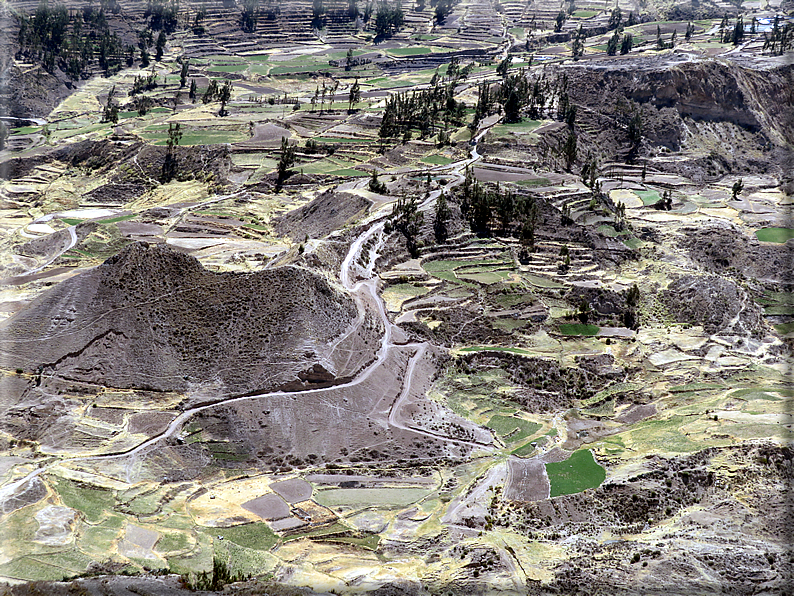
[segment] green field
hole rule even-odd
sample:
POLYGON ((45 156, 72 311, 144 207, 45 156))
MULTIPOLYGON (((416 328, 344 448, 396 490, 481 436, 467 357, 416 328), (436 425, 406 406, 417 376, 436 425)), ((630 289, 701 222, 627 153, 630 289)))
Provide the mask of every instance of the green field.
POLYGON ((541 121, 527 119, 515 123, 498 125, 494 127, 494 132, 503 132, 507 131, 512 132, 530 132, 536 129, 541 125, 541 121))
POLYGON ((213 536, 222 536, 224 539, 246 548, 265 551, 270 550, 276 543, 278 538, 266 524, 261 522, 257 522, 224 528, 203 528, 200 530, 213 536))
POLYGON ((648 190, 644 191, 634 191, 640 198, 645 206, 650 206, 655 204, 661 200, 661 198, 658 192, 654 190, 648 190))
POLYGON ((781 335, 786 335, 790 333, 794 332, 794 322, 790 322, 792 323, 777 324, 773 326, 777 332, 781 335))
POLYGON ((388 49, 387 52, 388 53, 395 56, 411 56, 418 55, 427 54, 431 53, 431 49, 427 47, 418 46, 420 47, 414 47, 398 48, 388 49))
POLYGON ((51 480, 53 487, 60 497, 63 504, 84 513, 87 521, 94 523, 99 521, 112 510, 116 502, 115 498, 110 490, 90 486, 61 478, 51 480))
POLYGON ((550 483, 550 497, 581 492, 587 489, 598 487, 606 478, 605 468, 596 463, 590 450, 581 450, 573 453, 569 459, 563 462, 547 463, 546 468, 550 483))
POLYGON ((369 176, 369 174, 360 170, 349 168, 344 168, 327 172, 328 175, 347 177, 365 177, 369 176))
POLYGON ((599 326, 577 323, 565 323, 560 325, 560 334, 573 336, 577 335, 594 336, 598 334, 599 330, 599 326))
POLYGON ((406 488, 341 488, 319 491, 315 499, 318 503, 327 507, 335 507, 346 506, 353 507, 372 506, 388 508, 393 507, 404 507, 421 499, 430 494, 426 489, 406 488))
POLYGON ((542 425, 511 416, 499 415, 493 415, 485 426, 494 430, 507 443, 515 443, 533 435, 541 429, 542 425))
POLYGON ((248 64, 228 64, 226 65, 222 65, 214 66, 207 70, 211 72, 229 73, 246 71, 249 67, 248 64))
POLYGON ((424 163, 436 165, 447 165, 453 162, 453 159, 442 155, 435 154, 424 157, 420 160, 424 163))
POLYGON ((790 239, 794 238, 794 229, 788 228, 783 228, 772 227, 768 228, 763 228, 755 232, 756 235, 759 241, 763 242, 784 243, 790 239))

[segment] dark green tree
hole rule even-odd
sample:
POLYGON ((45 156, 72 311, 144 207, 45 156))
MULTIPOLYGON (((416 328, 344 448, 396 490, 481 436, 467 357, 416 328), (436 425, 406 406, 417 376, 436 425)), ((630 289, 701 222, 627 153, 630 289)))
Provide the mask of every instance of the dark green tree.
POLYGON ((102 122, 105 123, 109 122, 114 124, 118 122, 118 118, 119 106, 114 102, 115 90, 115 84, 108 94, 107 102, 103 110, 102 122))
POLYGON ((368 189, 372 192, 379 194, 388 194, 388 190, 385 184, 378 179, 378 175, 376 170, 373 170, 368 185, 368 189))
POLYGON ((512 60, 512 56, 508 53, 506 57, 497 65, 496 70, 497 74, 503 77, 507 76, 512 60))
POLYGON ((578 60, 583 54, 584 50, 584 43, 585 35, 581 23, 573 39, 572 44, 572 56, 574 60, 578 60))
POLYGON ((616 30, 620 28, 622 24, 622 13, 620 8, 617 5, 612 11, 607 26, 608 30, 616 30))
POLYGON ((259 0, 243 0, 243 8, 240 19, 241 29, 247 33, 252 33, 256 31, 259 15, 259 0))
POLYGON ((577 157, 577 138, 575 133, 573 130, 569 130, 566 140, 561 149, 561 153, 565 161, 566 170, 570 171, 577 157))
POLYGON ((283 183, 290 174, 290 170, 294 164, 297 148, 289 143, 286 137, 282 137, 281 146, 281 153, 277 168, 277 179, 276 186, 277 190, 281 189, 283 183))
POLYGON ((360 86, 357 77, 352 85, 351 85, 348 96, 349 105, 348 112, 352 113, 354 105, 359 102, 361 97, 360 86))
POLYGON ((387 37, 402 27, 404 23, 404 14, 399 4, 392 6, 386 2, 381 2, 378 7, 375 18, 375 31, 377 39, 387 37))
POLYGON ((161 30, 157 38, 156 45, 155 61, 160 62, 162 59, 167 39, 166 36, 165 31, 161 30))
POLYGON ((451 212, 445 195, 442 191, 436 202, 434 213, 434 231, 437 242, 441 243, 445 242, 448 236, 448 222, 451 216, 451 212))
POLYGON ((744 187, 741 177, 738 181, 733 184, 732 189, 732 197, 734 201, 737 200, 738 195, 743 191, 744 187))
POLYGON ((620 52, 621 55, 625 55, 630 53, 632 49, 633 45, 633 37, 631 33, 626 33, 623 38, 621 43, 620 52))
POLYGON ((214 80, 210 80, 209 84, 202 98, 203 103, 206 104, 210 103, 214 101, 218 98, 220 92, 219 87, 217 81, 213 79, 214 80))
POLYGON ((233 88, 231 81, 225 81, 222 86, 220 86, 218 93, 218 97, 221 103, 221 107, 219 112, 219 116, 223 117, 229 114, 228 113, 225 108, 226 108, 226 104, 230 101, 233 88))
POLYGON ((184 60, 180 72, 180 88, 184 88, 187 83, 187 79, 189 72, 189 60, 184 60))
POLYGON ((189 91, 189 97, 194 104, 197 97, 197 85, 195 79, 191 79, 191 81, 189 91))
POLYGON ((176 148, 180 143, 182 136, 181 127, 179 123, 169 123, 168 137, 166 141, 167 148, 165 157, 162 168, 161 178, 164 182, 168 182, 176 177, 178 166, 176 154, 176 148))
POLYGON ((554 32, 561 32, 563 26, 567 18, 565 11, 560 11, 557 16, 555 21, 555 25, 554 32))
POLYGON ((613 56, 617 54, 619 42, 620 35, 617 29, 614 33, 609 39, 607 45, 607 53, 609 56, 613 56))
POLYGON ((419 209, 419 202, 415 194, 409 197, 399 197, 394 207, 389 219, 391 226, 405 237, 410 254, 415 257, 418 253, 418 236, 424 220, 424 215, 419 209))

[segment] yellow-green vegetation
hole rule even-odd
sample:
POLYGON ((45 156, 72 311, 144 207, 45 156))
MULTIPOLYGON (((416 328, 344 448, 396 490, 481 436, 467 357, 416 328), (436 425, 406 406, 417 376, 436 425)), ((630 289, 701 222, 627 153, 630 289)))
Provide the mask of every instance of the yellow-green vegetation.
POLYGON ((771 227, 759 229, 755 233, 759 241, 777 243, 785 243, 790 239, 794 238, 794 229, 788 228, 771 227))
POLYGON ((422 158, 421 161, 424 163, 436 165, 447 165, 453 162, 453 158, 441 155, 436 154, 432 154, 422 158))
POLYGON ((486 426, 492 429, 508 444, 515 444, 533 435, 541 429, 542 425, 537 423, 528 421, 515 416, 495 415, 487 422, 486 426))
POLYGON ((58 477, 52 477, 47 479, 58 494, 63 504, 79 511, 85 515, 87 521, 94 523, 101 521, 114 507, 116 500, 111 490, 90 485, 58 477))
POLYGON ((546 463, 546 469, 550 484, 550 497, 581 492, 587 489, 599 487, 606 477, 606 472, 603 467, 596 463, 590 450, 580 450, 573 453, 568 460, 562 462, 546 463))
POLYGON ((257 550, 268 551, 276 544, 278 538, 266 524, 261 522, 245 524, 230 527, 218 528, 201 528, 201 531, 215 537, 221 536, 225 540, 229 541, 246 548, 257 550))
POLYGON ((588 336, 593 336, 597 335, 599 331, 599 327, 595 325, 578 323, 564 323, 559 326, 560 334, 573 336, 577 335, 588 336))
POLYGON ((318 503, 327 507, 378 507, 387 508, 403 507, 420 500, 429 494, 429 490, 416 488, 339 488, 318 491, 315 498, 318 503))

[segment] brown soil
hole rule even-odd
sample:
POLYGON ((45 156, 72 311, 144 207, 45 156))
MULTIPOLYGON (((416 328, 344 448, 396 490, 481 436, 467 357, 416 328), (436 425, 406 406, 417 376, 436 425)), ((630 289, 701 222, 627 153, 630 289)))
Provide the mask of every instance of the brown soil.
POLYGON ((49 375, 117 387, 183 391, 197 383, 219 383, 219 393, 243 393, 274 388, 297 378, 301 372, 312 368, 319 357, 328 351, 327 342, 342 332, 356 314, 352 301, 331 288, 323 279, 304 270, 290 267, 250 274, 214 273, 203 269, 196 260, 164 246, 133 245, 95 269, 73 278, 42 295, 12 319, 4 323, 3 362, 32 371, 42 366, 49 375))

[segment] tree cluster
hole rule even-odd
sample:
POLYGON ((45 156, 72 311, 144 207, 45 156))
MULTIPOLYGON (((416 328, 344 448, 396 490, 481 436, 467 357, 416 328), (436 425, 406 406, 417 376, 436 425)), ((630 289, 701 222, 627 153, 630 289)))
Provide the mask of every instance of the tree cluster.
POLYGON ((290 175, 290 170, 294 164, 297 150, 296 146, 289 143, 286 137, 282 137, 281 144, 281 150, 279 162, 277 168, 277 179, 276 186, 277 190, 280 190, 284 181, 290 175))
POLYGON ((95 64, 108 73, 114 72, 120 69, 125 57, 125 48, 117 35, 109 30, 104 8, 97 9, 89 5, 83 9, 70 12, 62 3, 51 7, 43 0, 32 15, 18 14, 19 26, 18 39, 19 48, 18 58, 41 64, 44 69, 54 74, 57 67, 73 80, 88 76, 88 69, 95 64))
POLYGON ((780 27, 780 17, 776 14, 773 24, 772 32, 764 32, 764 42, 762 51, 767 52, 774 56, 779 56, 790 50, 794 49, 794 24, 790 23, 786 23, 783 27, 780 27))
POLYGON ((487 237, 497 230, 503 235, 519 236, 523 245, 531 250, 534 246, 535 230, 538 214, 537 206, 533 198, 524 196, 522 197, 507 189, 502 189, 499 184, 491 188, 486 188, 475 179, 470 169, 467 168, 460 202, 461 212, 468 221, 473 232, 487 237))
POLYGON ((418 253, 418 236, 422 225, 424 221, 424 215, 419 209, 419 201, 415 194, 410 197, 400 197, 395 204, 387 222, 389 230, 393 229, 400 232, 406 239, 409 251, 412 256, 416 257, 418 253))
POLYGON ((134 96, 143 92, 152 90, 157 87, 157 75, 153 70, 148 76, 136 76, 133 82, 133 86, 129 92, 129 96, 134 96))
POLYGON ((436 23, 443 24, 448 16, 452 13, 456 0, 431 0, 431 4, 434 8, 434 16, 436 23))
POLYGON ((437 82, 433 87, 424 90, 398 93, 391 96, 387 102, 379 131, 380 138, 384 140, 390 138, 400 137, 412 129, 418 129, 423 138, 440 128, 441 122, 445 130, 450 125, 461 126, 465 120, 465 104, 455 100, 454 93, 455 83, 443 85, 437 82))
POLYGON ((384 1, 379 4, 376 12, 374 25, 375 33, 377 38, 384 38, 389 36, 401 28, 404 23, 404 13, 399 2, 391 5, 384 1))
POLYGON ((144 17, 149 19, 149 26, 152 31, 158 31, 163 30, 169 33, 175 31, 178 23, 177 19, 179 7, 177 0, 148 0, 146 9, 144 13, 144 17))

